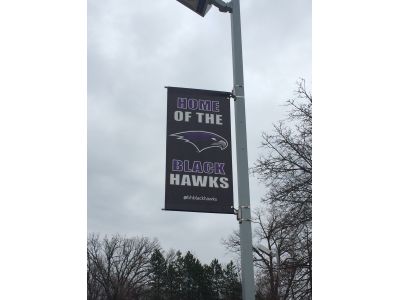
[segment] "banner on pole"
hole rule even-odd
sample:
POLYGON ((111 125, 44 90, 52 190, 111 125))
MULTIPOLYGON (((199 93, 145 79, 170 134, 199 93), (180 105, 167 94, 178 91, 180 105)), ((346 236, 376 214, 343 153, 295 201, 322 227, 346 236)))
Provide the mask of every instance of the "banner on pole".
POLYGON ((172 87, 168 87, 167 104, 166 171, 165 194, 165 210, 169 210, 233 214, 232 160, 230 112, 230 93, 226 92, 172 87))

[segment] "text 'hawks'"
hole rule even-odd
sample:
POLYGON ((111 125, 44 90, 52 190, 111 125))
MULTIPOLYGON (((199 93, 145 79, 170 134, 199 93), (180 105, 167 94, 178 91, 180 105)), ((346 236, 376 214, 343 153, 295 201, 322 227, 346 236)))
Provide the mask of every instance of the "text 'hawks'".
POLYGON ((220 188, 225 188, 223 189, 229 188, 228 178, 226 177, 203 176, 197 175, 189 175, 185 174, 183 175, 170 173, 170 185, 187 186, 199 187, 220 188))

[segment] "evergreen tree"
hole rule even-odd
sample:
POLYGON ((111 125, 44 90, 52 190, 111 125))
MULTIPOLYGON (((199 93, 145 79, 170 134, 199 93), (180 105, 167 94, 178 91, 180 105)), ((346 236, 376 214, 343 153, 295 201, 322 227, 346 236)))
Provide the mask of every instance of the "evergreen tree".
POLYGON ((213 292, 212 287, 213 277, 214 275, 212 269, 209 265, 205 264, 203 266, 203 278, 201 286, 201 292, 204 299, 209 299, 211 300, 218 299, 216 294, 213 292))
POLYGON ((166 299, 171 300, 181 300, 185 299, 183 293, 183 288, 185 276, 184 275, 184 263, 182 255, 180 251, 177 252, 173 259, 170 260, 167 267, 165 293, 166 299))
POLYGON ((160 250, 156 249, 152 255, 150 261, 150 299, 155 300, 161 300, 165 299, 165 293, 167 274, 167 265, 164 257, 160 250))
POLYGON ((217 261, 219 260, 215 259, 211 261, 210 268, 212 273, 211 288, 213 296, 214 296, 213 299, 222 299, 222 292, 225 279, 224 276, 223 270, 221 264, 217 261))
POLYGON ((239 300, 242 299, 241 296, 241 284, 239 280, 239 276, 235 266, 231 260, 230 263, 226 265, 225 269, 223 271, 224 278, 224 282, 222 290, 223 294, 223 299, 235 300, 239 300))
POLYGON ((186 299, 202 299, 201 287, 204 276, 203 267, 198 259, 196 258, 188 251, 184 258, 184 271, 185 277, 183 291, 186 299))

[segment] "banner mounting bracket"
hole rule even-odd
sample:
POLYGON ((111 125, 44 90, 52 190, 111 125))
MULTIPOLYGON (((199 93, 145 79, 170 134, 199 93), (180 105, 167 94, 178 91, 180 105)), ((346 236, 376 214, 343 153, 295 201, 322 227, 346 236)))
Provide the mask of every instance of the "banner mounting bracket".
POLYGON ((236 210, 233 206, 230 208, 233 208, 234 213, 236 216, 236 218, 240 225, 243 221, 251 221, 249 222, 253 221, 250 219, 246 219, 242 218, 242 209, 247 208, 245 209, 250 209, 250 206, 239 206, 238 210, 237 208, 236 210))

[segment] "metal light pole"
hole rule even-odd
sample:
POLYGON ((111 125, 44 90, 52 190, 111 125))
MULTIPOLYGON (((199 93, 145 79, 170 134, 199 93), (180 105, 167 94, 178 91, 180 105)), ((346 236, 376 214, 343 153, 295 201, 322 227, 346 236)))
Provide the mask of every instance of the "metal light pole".
POLYGON ((255 300, 254 269, 253 264, 251 218, 248 167, 247 142, 245 109, 244 84, 241 33, 240 10, 240 5, 239 0, 232 0, 229 4, 232 9, 231 16, 232 55, 233 61, 233 81, 234 85, 233 90, 235 97, 235 117, 236 139, 237 166, 238 186, 238 196, 239 210, 241 214, 241 220, 239 220, 240 245, 241 249, 242 285, 242 295, 244 300, 255 300))
POLYGON ((241 256, 242 288, 242 296, 243 300, 255 300, 255 294, 254 272, 253 259, 251 217, 248 166, 247 143, 245 109, 244 84, 243 68, 242 47, 240 12, 240 5, 239 0, 233 0, 227 4, 221 0, 177 0, 203 17, 210 8, 210 5, 214 5, 222 12, 231 12, 231 18, 232 55, 233 61, 233 92, 235 99, 235 117, 236 139, 237 166, 238 186, 238 214, 240 238, 241 256))

